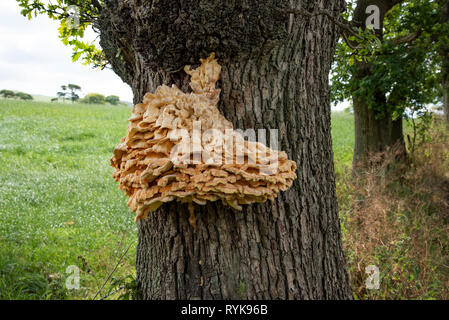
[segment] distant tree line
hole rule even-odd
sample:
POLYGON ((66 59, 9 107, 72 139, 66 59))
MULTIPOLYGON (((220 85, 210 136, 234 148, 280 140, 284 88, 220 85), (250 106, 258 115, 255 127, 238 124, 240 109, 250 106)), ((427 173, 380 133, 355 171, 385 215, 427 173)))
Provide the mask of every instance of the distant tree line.
POLYGON ((106 97, 103 95, 96 93, 89 93, 91 94, 87 94, 84 98, 80 100, 80 102, 90 104, 103 104, 108 103, 112 105, 119 105, 120 103, 120 99, 118 96, 112 95, 106 97))
MULTIPOLYGON (((80 85, 72 84, 62 85, 61 90, 57 92, 57 97, 51 99, 51 102, 58 102, 61 98, 64 103, 67 100, 73 103, 78 102, 88 104, 103 104, 108 103, 112 105, 118 105, 123 104, 118 96, 114 95, 105 96, 98 93, 91 93, 87 94, 84 98, 80 98, 79 94, 78 94, 81 89, 80 85)), ((16 92, 11 90, 4 89, 0 91, 0 97, 5 98, 27 100, 34 100, 33 96, 27 93, 21 92, 16 92)))
POLYGON ((4 98, 11 98, 25 100, 33 100, 33 96, 27 93, 21 92, 15 92, 11 90, 7 90, 5 89, 0 91, 0 96, 4 98))
POLYGON ((81 91, 81 86, 74 84, 69 84, 61 86, 61 91, 57 92, 57 97, 50 100, 53 102, 59 101, 59 99, 62 99, 64 103, 66 99, 73 102, 71 103, 77 102, 89 104, 103 104, 108 103, 112 105, 118 105, 121 103, 119 97, 115 95, 106 96, 96 93, 91 93, 87 94, 84 98, 80 98, 78 92, 81 91))

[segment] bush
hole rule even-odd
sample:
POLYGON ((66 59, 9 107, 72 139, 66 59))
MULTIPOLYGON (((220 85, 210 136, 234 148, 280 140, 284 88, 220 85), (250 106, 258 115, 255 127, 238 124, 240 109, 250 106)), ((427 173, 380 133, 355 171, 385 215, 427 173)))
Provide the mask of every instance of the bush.
POLYGON ((106 97, 105 101, 113 105, 118 105, 120 103, 120 99, 119 97, 114 95, 109 95, 111 96, 106 97))
POLYGON ((1 90, 0 92, 0 96, 4 97, 5 98, 15 98, 16 96, 16 95, 13 91, 9 90, 1 90))
POLYGON ((18 92, 14 95, 17 97, 23 100, 33 100, 33 97, 29 94, 21 92, 18 92))
POLYGON ((80 102, 90 104, 104 104, 106 100, 104 96, 100 94, 96 93, 89 93, 91 94, 87 94, 84 98, 80 100, 80 102))

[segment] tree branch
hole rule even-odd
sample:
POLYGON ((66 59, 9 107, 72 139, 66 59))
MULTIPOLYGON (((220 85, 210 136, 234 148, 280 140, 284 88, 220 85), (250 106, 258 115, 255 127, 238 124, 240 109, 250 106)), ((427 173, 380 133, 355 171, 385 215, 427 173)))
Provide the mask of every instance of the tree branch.
POLYGON ((296 9, 280 9, 283 13, 288 14, 293 14, 305 16, 311 18, 317 16, 322 15, 326 16, 343 31, 345 31, 350 34, 360 39, 360 36, 353 30, 348 22, 343 22, 341 21, 330 12, 326 10, 322 9, 318 9, 312 12, 296 9))
POLYGON ((94 6, 95 7, 100 11, 102 11, 102 7, 101 4, 97 1, 99 0, 92 0, 92 3, 94 6))
POLYGON ((363 48, 360 46, 354 46, 352 43, 347 37, 346 33, 342 32, 342 35, 345 42, 352 50, 359 50, 363 48))
POLYGON ((398 45, 411 42, 418 38, 421 35, 422 31, 422 27, 420 26, 415 32, 404 36, 398 37, 392 40, 392 42, 394 45, 398 45))

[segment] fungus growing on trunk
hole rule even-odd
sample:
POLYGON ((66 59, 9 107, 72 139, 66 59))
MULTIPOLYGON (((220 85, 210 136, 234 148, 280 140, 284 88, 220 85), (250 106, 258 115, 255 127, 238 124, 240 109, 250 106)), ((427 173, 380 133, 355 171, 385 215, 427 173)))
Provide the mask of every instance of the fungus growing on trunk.
POLYGON ((174 200, 188 203, 191 213, 190 222, 195 227, 193 204, 205 205, 207 201, 220 201, 240 211, 241 205, 272 200, 276 197, 278 192, 288 190, 295 178, 296 163, 288 159, 286 153, 273 150, 258 142, 245 140, 242 134, 233 130, 233 126, 217 109, 220 92, 215 86, 220 76, 221 68, 212 54, 206 59, 201 59, 202 65, 193 71, 188 65, 185 70, 191 77, 190 86, 193 92, 186 94, 175 86, 169 87, 165 85, 159 86, 154 93, 146 93, 142 103, 134 106, 126 135, 116 147, 110 164, 115 168, 113 177, 129 198, 128 205, 131 211, 136 212, 136 220, 144 218, 163 204, 174 200))

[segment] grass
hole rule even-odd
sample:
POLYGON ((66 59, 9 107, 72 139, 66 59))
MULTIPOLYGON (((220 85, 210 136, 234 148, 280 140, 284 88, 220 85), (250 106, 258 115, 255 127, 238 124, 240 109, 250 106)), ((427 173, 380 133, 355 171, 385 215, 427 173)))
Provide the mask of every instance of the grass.
MULTIPOLYGON (((136 226, 126 206, 127 200, 113 180, 109 159, 115 145, 125 133, 130 109, 126 107, 58 104, 0 99, 0 299, 92 299, 127 246, 136 240, 136 226), (81 290, 67 290, 65 284, 72 274, 66 270, 71 264, 80 267, 81 290)), ((350 173, 352 159, 354 130, 352 114, 341 112, 332 115, 332 128, 337 188, 345 251, 350 276, 356 299, 418 299, 449 298, 448 222, 444 219, 445 202, 449 189, 444 193, 449 158, 447 141, 442 134, 443 130, 435 130, 432 141, 419 147, 406 168, 389 169, 381 168, 353 180, 350 173), (365 267, 371 264, 377 265, 380 269, 381 285, 379 290, 367 290, 365 286, 365 267)), ((135 243, 123 260, 114 276, 119 279, 127 277, 120 285, 131 284, 135 273, 135 243)), ((107 285, 100 295, 104 295, 111 289, 107 285)), ((118 298, 116 294, 108 298, 118 298)))
POLYGON ((337 176, 337 190, 342 228, 344 249, 355 298, 360 299, 449 299, 449 139, 449 133, 441 121, 435 121, 429 132, 429 137, 411 153, 405 163, 394 162, 394 149, 379 156, 386 159, 381 166, 369 169, 352 179, 349 171, 344 175, 337 176), (379 267, 380 287, 376 290, 368 290, 366 284, 367 277, 366 268, 371 265, 379 267))
POLYGON ((332 134, 333 146, 335 169, 335 173, 337 177, 341 176, 346 174, 351 167, 352 163, 353 150, 354 144, 354 124, 353 115, 348 112, 334 112, 332 115, 332 134))
MULTIPOLYGON (((86 299, 92 297, 114 265, 126 245, 136 239, 136 229, 132 214, 128 212, 125 198, 111 178, 112 170, 109 166, 109 160, 114 146, 126 132, 126 120, 131 110, 126 107, 79 105, 63 105, 35 102, 24 102, 0 99, 0 299, 86 299), (69 274, 65 272, 69 265, 79 266, 81 275, 81 289, 68 291, 63 288, 69 274)), ((134 268, 134 255, 131 249, 116 275, 129 274, 134 268)))

